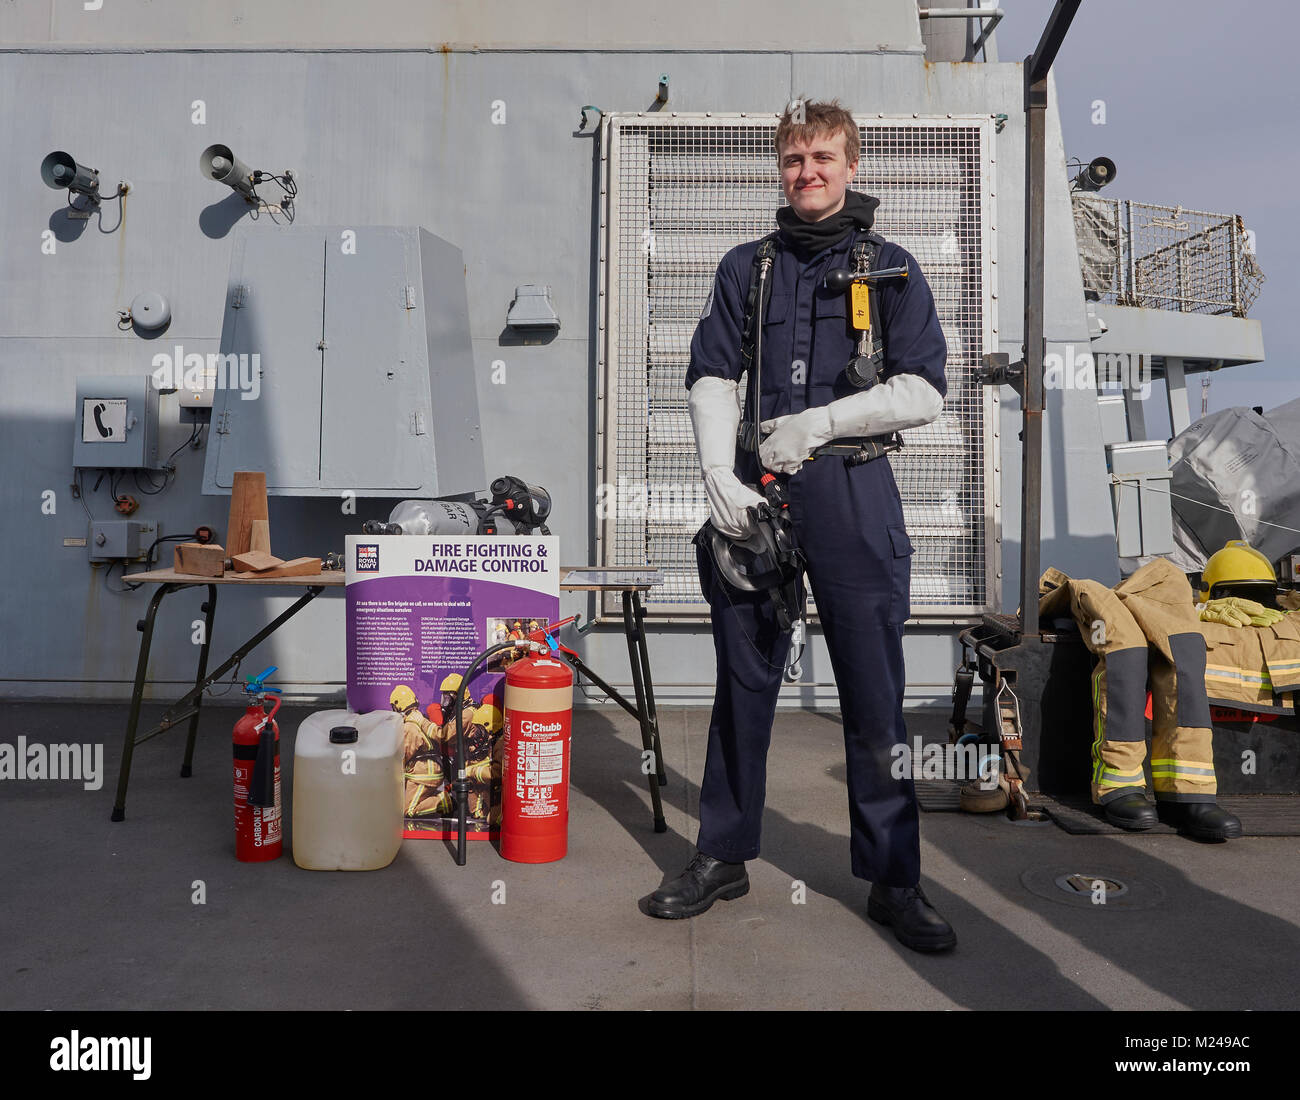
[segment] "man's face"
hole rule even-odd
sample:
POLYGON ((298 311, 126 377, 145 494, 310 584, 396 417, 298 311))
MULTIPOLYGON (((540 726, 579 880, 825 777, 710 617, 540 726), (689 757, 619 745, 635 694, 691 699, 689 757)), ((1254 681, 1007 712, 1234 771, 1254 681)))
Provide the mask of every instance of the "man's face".
POLYGON ((815 223, 839 211, 843 205, 845 193, 856 171, 857 162, 848 163, 846 152, 846 138, 841 130, 833 134, 818 136, 806 142, 791 140, 783 146, 780 162, 783 189, 790 206, 802 220, 815 223))

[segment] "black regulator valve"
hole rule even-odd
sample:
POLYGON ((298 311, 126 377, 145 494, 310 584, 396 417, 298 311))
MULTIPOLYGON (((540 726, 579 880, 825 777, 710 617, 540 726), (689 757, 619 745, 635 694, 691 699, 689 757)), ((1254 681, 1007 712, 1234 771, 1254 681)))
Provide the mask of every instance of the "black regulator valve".
POLYGON ((846 369, 846 375, 851 384, 859 388, 868 388, 876 383, 878 379, 878 365, 870 355, 856 355, 849 363, 846 369))

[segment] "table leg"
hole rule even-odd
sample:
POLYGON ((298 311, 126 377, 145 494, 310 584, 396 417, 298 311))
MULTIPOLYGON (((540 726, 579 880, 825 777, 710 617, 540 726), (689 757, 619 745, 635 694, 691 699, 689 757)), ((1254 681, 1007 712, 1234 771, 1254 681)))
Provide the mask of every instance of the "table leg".
POLYGON ((206 613, 204 638, 200 650, 198 665, 194 688, 197 693, 194 703, 195 710, 190 719, 184 759, 180 775, 189 778, 192 774, 192 759, 204 693, 203 689, 212 636, 217 596, 217 585, 208 584, 208 598, 201 606, 201 610, 206 613))
POLYGON ((660 786, 667 786, 666 766, 664 762, 657 716, 657 710, 653 686, 644 623, 644 609, 640 601, 639 594, 635 589, 632 593, 632 603, 637 626, 638 649, 640 653, 648 716, 653 734, 655 759, 658 765, 658 777, 660 786))
POLYGON ((640 622, 634 607, 635 591, 625 590, 622 594, 624 621, 642 738, 643 750, 650 752, 654 766, 649 772, 648 777, 654 820, 654 832, 666 832, 667 826, 663 814, 660 794, 662 763, 657 731, 652 723, 650 706, 647 702, 645 668, 642 662, 642 650, 645 644, 640 622))
POLYGON ((125 800, 141 706, 143 690, 155 621, 160 602, 167 595, 176 590, 176 585, 162 584, 150 601, 145 618, 137 622, 137 630, 141 631, 142 635, 126 732, 124 737, 122 757, 119 767, 119 777, 115 802, 110 819, 116 823, 125 819, 125 800))

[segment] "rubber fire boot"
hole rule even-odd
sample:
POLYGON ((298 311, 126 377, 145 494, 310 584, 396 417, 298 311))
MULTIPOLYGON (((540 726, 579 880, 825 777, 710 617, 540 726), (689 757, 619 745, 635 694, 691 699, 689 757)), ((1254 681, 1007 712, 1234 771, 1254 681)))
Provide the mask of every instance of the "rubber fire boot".
POLYGON ((743 896, 749 891, 749 882, 744 863, 727 863, 697 851, 687 868, 679 875, 651 895, 647 909, 654 916, 666 919, 680 919, 696 916, 708 910, 715 900, 732 900, 743 896))
POLYGON ((868 914, 871 919, 894 928, 896 938, 907 947, 920 952, 936 952, 951 949, 956 945, 956 936, 950 925, 937 912, 929 902, 920 886, 908 887, 888 887, 873 883, 868 900, 868 914))
POLYGON ((1161 799, 1158 803, 1160 819, 1165 823, 1176 827, 1180 834, 1207 840, 1224 840, 1241 837, 1243 833, 1240 819, 1212 802, 1175 802, 1161 799))
POLYGON ((1156 825, 1159 820, 1156 808, 1145 797, 1142 793, 1136 791, 1103 803, 1103 808, 1106 818, 1110 823, 1126 830, 1135 831, 1148 829, 1156 825))

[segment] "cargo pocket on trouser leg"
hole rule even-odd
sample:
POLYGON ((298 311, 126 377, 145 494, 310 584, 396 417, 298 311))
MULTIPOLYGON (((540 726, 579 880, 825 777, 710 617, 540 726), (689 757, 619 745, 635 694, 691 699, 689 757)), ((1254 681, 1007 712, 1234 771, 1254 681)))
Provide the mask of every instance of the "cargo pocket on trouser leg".
POLYGON ((889 525, 888 532, 892 552, 891 593, 890 610, 888 622, 891 626, 902 625, 910 616, 910 581, 913 546, 904 526, 900 525, 889 525))

